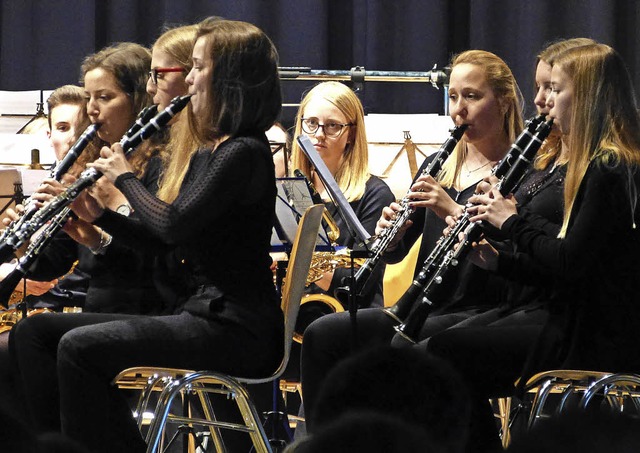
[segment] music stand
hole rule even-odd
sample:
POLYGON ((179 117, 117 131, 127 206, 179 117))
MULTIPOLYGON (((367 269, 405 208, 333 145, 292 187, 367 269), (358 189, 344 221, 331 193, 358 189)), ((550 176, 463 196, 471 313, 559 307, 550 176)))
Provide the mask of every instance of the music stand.
POLYGON ((41 118, 47 118, 44 109, 43 92, 44 91, 40 90, 40 100, 37 104, 36 110, 36 114, 25 124, 15 133, 22 134, 28 127, 30 125, 35 121, 41 118))
POLYGON ((354 285, 355 277, 354 258, 369 258, 371 253, 368 247, 368 241, 371 236, 364 228, 358 219, 355 213, 346 199, 326 165, 314 147, 309 138, 305 135, 300 135, 297 140, 301 148, 314 167, 342 218, 347 226, 350 234, 355 240, 355 244, 351 252, 351 264, 350 268, 351 272, 351 283, 349 286, 349 302, 348 304, 352 328, 352 336, 351 341, 353 350, 357 350, 357 317, 356 315, 358 307, 357 298, 357 290, 354 285))

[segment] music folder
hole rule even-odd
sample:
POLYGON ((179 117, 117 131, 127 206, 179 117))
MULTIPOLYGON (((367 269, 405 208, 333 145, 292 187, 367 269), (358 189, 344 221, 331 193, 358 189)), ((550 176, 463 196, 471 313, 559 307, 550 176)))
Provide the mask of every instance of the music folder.
MULTIPOLYGON (((276 252, 288 250, 292 247, 296 234, 298 223, 304 213, 308 207, 314 204, 307 184, 303 178, 289 177, 284 178, 276 178, 277 195, 276 202, 276 219, 272 234, 271 243, 272 251, 276 252)), ((334 251, 326 230, 321 223, 316 242, 316 251, 334 251)))
POLYGON ((364 257, 368 256, 369 251, 367 246, 370 235, 362 225, 324 162, 316 150, 308 137, 304 135, 300 135, 297 140, 303 151, 315 168, 331 198, 338 209, 338 211, 345 222, 352 237, 356 240, 356 244, 353 248, 352 252, 352 256, 364 257))

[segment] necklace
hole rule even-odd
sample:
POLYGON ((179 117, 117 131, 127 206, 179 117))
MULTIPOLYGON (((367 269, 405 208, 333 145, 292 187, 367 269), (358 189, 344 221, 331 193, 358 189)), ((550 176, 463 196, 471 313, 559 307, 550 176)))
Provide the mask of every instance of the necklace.
POLYGON ((465 161, 463 164, 466 169, 466 176, 467 178, 471 176, 471 174, 487 166, 492 163, 492 161, 488 161, 484 164, 470 171, 465 161))

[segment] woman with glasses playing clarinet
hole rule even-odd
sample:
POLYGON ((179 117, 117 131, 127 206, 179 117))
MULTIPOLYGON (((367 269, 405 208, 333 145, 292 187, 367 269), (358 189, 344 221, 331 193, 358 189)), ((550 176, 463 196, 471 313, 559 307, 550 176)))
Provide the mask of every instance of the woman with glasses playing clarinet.
MULTIPOLYGON (((446 225, 444 216, 458 214, 480 180, 491 174, 492 168, 503 156, 522 129, 521 104, 519 90, 510 70, 500 58, 488 52, 475 50, 465 52, 454 58, 450 82, 450 113, 456 125, 469 125, 467 129, 454 150, 437 181, 431 176, 423 175, 416 179, 409 192, 410 207, 417 209, 411 219, 396 237, 384 256, 385 261, 396 262, 403 258, 419 236, 423 234, 418 260, 419 268, 436 243, 446 225)), ((303 392, 308 423, 312 431, 315 420, 314 407, 324 378, 337 362, 352 353, 349 343, 351 324, 348 314, 339 313, 321 318, 307 329, 303 346, 301 363, 303 392)), ((477 307, 486 305, 482 295, 483 271, 465 269, 461 278, 441 295, 446 307, 462 307, 472 315, 477 307), (479 291, 466 299, 461 298, 462 290, 472 283, 479 291)), ((382 310, 371 309, 358 311, 358 339, 360 347, 372 347, 389 344, 395 332, 393 328, 396 322, 382 310)), ((389 226, 401 207, 396 202, 385 208, 377 226, 377 233, 389 226)), ((444 329, 456 320, 446 319, 433 328, 444 329)), ((432 161, 431 157, 425 161, 420 172, 432 161)))
MULTIPOLYGON (((636 210, 640 160, 640 127, 633 88, 625 65, 614 49, 602 44, 589 44, 568 49, 552 59, 551 92, 547 104, 567 150, 567 173, 564 190, 564 217, 558 237, 551 237, 525 217, 516 213, 513 201, 494 190, 469 200, 478 205, 472 209, 472 221, 480 220, 490 223, 511 239, 529 260, 510 261, 510 276, 531 284, 552 286, 552 295, 549 302, 549 319, 541 330, 528 332, 519 327, 508 326, 453 329, 433 337, 427 346, 427 351, 447 359, 463 375, 472 391, 475 413, 472 425, 473 451, 491 451, 498 443, 493 415, 487 403, 487 398, 514 394, 514 381, 519 378, 522 385, 536 372, 557 368, 636 372, 640 369, 640 361, 637 357, 639 318, 637 301, 640 239, 636 225, 639 217, 636 210)), ((491 268, 498 264, 495 259, 486 261, 485 266, 491 268)))
POLYGON ((124 398, 109 382, 124 368, 144 364, 153 366, 216 370, 225 373, 250 377, 269 375, 277 368, 283 354, 283 317, 273 285, 269 254, 276 193, 273 161, 265 132, 276 121, 281 109, 277 53, 270 39, 258 27, 242 22, 211 18, 199 23, 192 55, 193 67, 186 77, 191 97, 188 119, 199 148, 175 146, 170 157, 187 163, 186 171, 165 200, 151 195, 131 173, 131 168, 118 144, 101 150, 102 157, 92 164, 122 191, 139 217, 135 220, 102 208, 84 193, 73 208, 84 220, 92 220, 111 234, 129 239, 135 245, 156 254, 160 260, 173 261, 184 280, 174 312, 164 316, 132 316, 109 314, 73 315, 77 324, 62 324, 53 316, 27 319, 17 327, 14 339, 21 377, 31 382, 44 379, 58 384, 59 394, 46 394, 49 404, 59 405, 62 431, 94 451, 142 452, 147 449, 124 398), (28 341, 42 329, 56 335, 47 348, 28 341))

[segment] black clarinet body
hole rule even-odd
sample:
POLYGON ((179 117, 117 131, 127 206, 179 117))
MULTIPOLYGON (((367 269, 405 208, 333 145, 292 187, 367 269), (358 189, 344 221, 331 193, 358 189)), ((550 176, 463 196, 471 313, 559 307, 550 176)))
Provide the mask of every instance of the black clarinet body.
MULTIPOLYGON (((335 294, 336 298, 342 303, 346 305, 348 296, 353 288, 357 296, 361 296, 369 291, 373 282, 370 277, 382 258, 382 256, 401 228, 405 225, 407 221, 413 213, 413 209, 409 207, 410 199, 406 196, 400 201, 401 209, 391 226, 376 236, 370 246, 372 256, 367 259, 355 274, 353 281, 346 287, 337 288, 335 294)), ((414 179, 413 184, 420 176, 429 175, 436 178, 445 162, 452 152, 469 125, 464 124, 455 127, 451 130, 451 134, 438 150, 434 158, 426 168, 418 175, 414 179)))
MULTIPOLYGON (((425 285, 436 273, 447 252, 456 244, 458 235, 465 230, 468 225, 468 215, 464 213, 448 235, 440 238, 433 249, 425 260, 421 269, 405 292, 394 305, 383 309, 385 313, 395 320, 398 324, 403 323, 415 306, 415 302, 423 291, 425 285)), ((531 141, 537 128, 544 119, 544 115, 539 115, 526 122, 526 127, 514 142, 505 156, 494 169, 493 174, 498 177, 502 178, 531 141)))
MULTIPOLYGON (((473 243, 479 240, 482 234, 481 222, 470 222, 470 216, 466 211, 448 235, 447 247, 443 250, 437 263, 428 263, 431 272, 422 287, 418 294, 417 298, 413 300, 412 306, 407 317, 403 323, 395 327, 401 338, 412 344, 416 343, 419 332, 427 318, 434 308, 433 293, 443 282, 456 272, 458 264, 463 260, 471 249, 473 243), (461 233, 463 238, 458 244, 458 237, 461 233)), ((528 144, 518 154, 517 158, 511 160, 511 164, 496 187, 504 197, 512 192, 519 184, 531 164, 542 144, 552 129, 553 119, 546 122, 540 123, 528 144)))
MULTIPOLYGON (((85 188, 92 186, 103 174, 94 168, 89 168, 82 173, 79 178, 64 191, 51 200, 40 209, 18 229, 9 236, 4 243, 0 244, 0 260, 7 260, 9 256, 23 244, 37 231, 66 207, 72 203, 85 188)), ((168 107, 153 117, 129 138, 126 134, 120 142, 126 156, 144 140, 147 139, 160 130, 178 113, 189 103, 190 95, 175 97, 168 107)))

